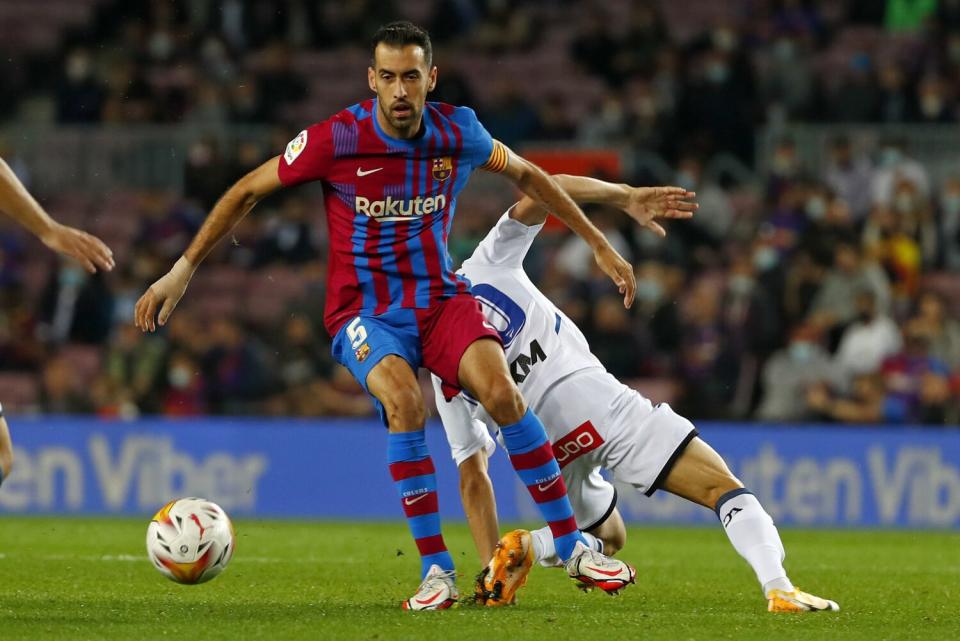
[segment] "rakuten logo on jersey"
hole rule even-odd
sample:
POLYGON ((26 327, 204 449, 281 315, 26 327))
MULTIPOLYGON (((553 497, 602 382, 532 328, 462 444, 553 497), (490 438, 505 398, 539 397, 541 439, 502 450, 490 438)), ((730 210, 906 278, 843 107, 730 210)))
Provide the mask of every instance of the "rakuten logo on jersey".
POLYGON ((420 197, 410 200, 395 199, 389 196, 384 200, 372 201, 359 195, 355 199, 355 208, 356 212, 381 221, 398 220, 412 220, 435 212, 445 208, 447 203, 445 195, 441 194, 435 196, 425 197, 420 197))

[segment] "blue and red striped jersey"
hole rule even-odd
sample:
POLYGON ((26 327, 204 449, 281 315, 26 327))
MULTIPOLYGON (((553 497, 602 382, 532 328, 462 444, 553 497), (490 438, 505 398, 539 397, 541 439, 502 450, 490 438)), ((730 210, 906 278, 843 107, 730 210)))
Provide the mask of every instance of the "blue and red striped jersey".
POLYGON ((459 195, 473 170, 479 167, 500 172, 507 166, 507 150, 489 135, 470 108, 428 102, 424 108, 422 134, 414 139, 396 139, 383 132, 375 116, 376 99, 370 99, 341 111, 329 119, 309 127, 289 143, 279 164, 279 179, 286 187, 314 180, 322 181, 330 242, 328 281, 324 324, 333 336, 346 321, 359 314, 378 314, 402 308, 428 308, 443 299, 470 290, 466 281, 454 273, 446 244, 459 195))

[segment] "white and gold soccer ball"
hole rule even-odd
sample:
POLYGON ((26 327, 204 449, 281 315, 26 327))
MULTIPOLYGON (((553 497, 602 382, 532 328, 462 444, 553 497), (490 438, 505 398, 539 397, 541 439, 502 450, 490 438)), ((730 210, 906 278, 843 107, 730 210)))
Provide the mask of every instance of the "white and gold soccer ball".
POLYGON ((146 545, 150 560, 160 572, 175 582, 186 584, 198 584, 211 580, 224 570, 232 557, 235 546, 235 533, 229 517, 216 503, 200 498, 181 498, 169 502, 154 515, 148 527, 146 545))

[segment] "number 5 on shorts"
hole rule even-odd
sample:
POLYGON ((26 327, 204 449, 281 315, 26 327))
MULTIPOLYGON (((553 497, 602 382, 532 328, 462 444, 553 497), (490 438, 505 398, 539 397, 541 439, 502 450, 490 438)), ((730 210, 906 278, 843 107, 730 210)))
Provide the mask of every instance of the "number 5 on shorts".
POLYGON ((354 350, 358 349, 368 336, 366 328, 361 323, 361 317, 357 317, 346 327, 347 335, 351 342, 351 346, 354 350))

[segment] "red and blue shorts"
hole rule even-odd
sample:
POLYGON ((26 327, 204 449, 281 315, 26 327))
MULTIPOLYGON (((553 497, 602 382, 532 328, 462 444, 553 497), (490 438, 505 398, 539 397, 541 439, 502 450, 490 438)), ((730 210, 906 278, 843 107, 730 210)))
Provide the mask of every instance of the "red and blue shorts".
MULTIPOLYGON (((458 374, 460 361, 468 346, 481 338, 491 338, 501 342, 498 332, 486 322, 478 302, 472 295, 463 293, 444 300, 432 307, 423 309, 400 309, 377 315, 362 315, 355 317, 342 326, 333 339, 332 349, 334 358, 348 369, 364 389, 369 393, 366 381, 371 370, 387 355, 396 355, 404 359, 415 372, 422 366, 441 378, 443 392, 448 400, 461 391, 458 374)), ((387 420, 382 405, 374 397, 374 403, 385 425, 387 420)))

